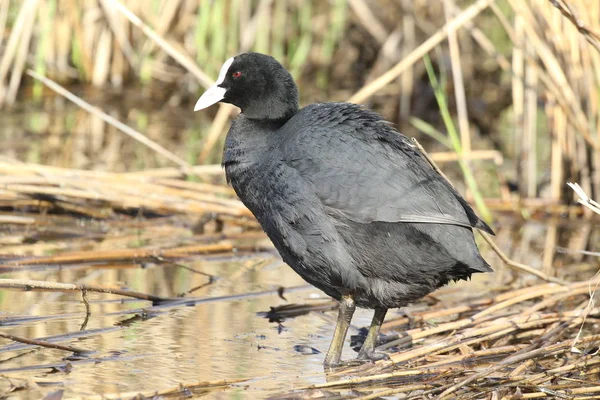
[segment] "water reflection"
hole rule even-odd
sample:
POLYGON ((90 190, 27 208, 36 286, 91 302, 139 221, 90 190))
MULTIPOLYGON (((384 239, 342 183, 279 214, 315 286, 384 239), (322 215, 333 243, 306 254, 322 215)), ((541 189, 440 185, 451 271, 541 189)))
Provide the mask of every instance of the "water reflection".
MULTIPOLYGON (((277 294, 244 300, 215 302, 191 307, 181 307, 123 326, 119 322, 129 319, 127 315, 112 316, 107 315, 121 310, 138 308, 143 305, 138 302, 104 302, 99 300, 115 297, 89 294, 92 314, 87 327, 87 331, 109 327, 120 327, 68 342, 73 345, 96 351, 95 358, 113 356, 115 360, 98 363, 72 362, 74 366, 65 381, 67 394, 126 392, 143 389, 162 389, 179 383, 221 379, 235 377, 297 377, 298 368, 307 373, 319 374, 322 370, 320 357, 307 357, 295 352, 294 346, 305 342, 320 348, 327 348, 330 333, 330 319, 314 314, 284 322, 283 329, 256 314, 272 306, 286 303, 277 294)), ((9 321, 19 316, 60 316, 51 320, 32 321, 10 328, 10 334, 31 338, 42 338, 57 334, 77 333, 85 311, 77 293, 64 294, 29 292, 2 292, 2 318, 9 321)), ((128 284, 140 292, 157 293, 168 297, 200 284, 205 278, 183 269, 157 268, 123 270, 103 269, 86 276, 86 272, 68 270, 13 273, 3 276, 13 278, 73 282, 128 284)), ((284 266, 247 274, 235 282, 219 284, 209 287, 197 296, 221 296, 303 284, 300 278, 284 266)), ((64 364, 65 353, 53 350, 42 350, 0 364, 1 373, 36 365, 64 364)), ((233 264, 202 263, 194 266, 212 274, 223 276, 242 266, 233 264)), ((285 294, 290 302, 311 302, 318 292, 311 290, 285 294)), ((4 346, 2 359, 6 360, 18 354, 19 348, 4 346)), ((39 377, 40 370, 24 371, 28 375, 39 377)))
MULTIPOLYGON (((41 105, 28 102, 17 104, 13 108, 0 110, 0 154, 20 161, 83 169, 102 169, 116 172, 168 166, 173 166, 170 162, 146 147, 65 99, 51 94, 41 100, 41 105)), ((148 138, 160 144, 190 163, 196 163, 206 135, 212 121, 211 113, 194 114, 191 108, 158 95, 144 97, 142 92, 147 89, 133 88, 111 94, 109 90, 100 92, 86 91, 70 88, 73 92, 129 126, 144 133, 148 138)), ((219 163, 222 139, 215 146, 215 151, 206 161, 212 163, 219 163)))

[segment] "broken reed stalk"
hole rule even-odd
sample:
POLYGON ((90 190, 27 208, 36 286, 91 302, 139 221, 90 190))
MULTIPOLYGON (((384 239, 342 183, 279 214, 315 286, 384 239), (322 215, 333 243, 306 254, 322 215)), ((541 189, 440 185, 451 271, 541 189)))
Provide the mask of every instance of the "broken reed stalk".
POLYGON ((97 107, 91 105, 67 90, 52 80, 38 74, 32 70, 27 70, 27 74, 41 82, 54 91, 90 113, 96 116, 117 129, 169 160, 178 165, 187 173, 191 173, 191 165, 180 158, 157 143, 151 140, 141 133, 137 131, 104 112, 97 107))
POLYGON ((526 272, 546 281, 556 283, 562 285, 566 285, 565 281, 555 277, 553 277, 543 272, 525 264, 512 260, 506 255, 492 239, 488 233, 482 232, 478 231, 478 232, 490 246, 503 262, 514 269, 526 272))
POLYGON ((93 292, 111 294, 149 301, 155 304, 181 299, 171 299, 119 288, 105 287, 100 286, 53 282, 31 280, 25 279, 0 279, 0 289, 14 289, 26 291, 52 291, 65 292, 80 291, 93 292))
POLYGON ((595 213, 600 215, 600 203, 597 202, 590 198, 580 186, 579 184, 575 183, 568 182, 567 185, 575 192, 578 197, 578 202, 587 208, 595 213))

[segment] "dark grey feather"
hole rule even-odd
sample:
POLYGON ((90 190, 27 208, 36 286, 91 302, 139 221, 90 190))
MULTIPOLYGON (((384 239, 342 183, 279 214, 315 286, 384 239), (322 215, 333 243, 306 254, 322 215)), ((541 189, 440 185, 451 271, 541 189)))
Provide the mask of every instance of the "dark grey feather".
POLYGON ((355 222, 412 222, 436 224, 446 224, 478 228, 493 234, 491 229, 478 217, 460 195, 424 160, 406 137, 394 130, 377 114, 348 103, 313 104, 303 109, 281 131, 283 161, 297 170, 302 177, 311 183, 324 204, 355 222))

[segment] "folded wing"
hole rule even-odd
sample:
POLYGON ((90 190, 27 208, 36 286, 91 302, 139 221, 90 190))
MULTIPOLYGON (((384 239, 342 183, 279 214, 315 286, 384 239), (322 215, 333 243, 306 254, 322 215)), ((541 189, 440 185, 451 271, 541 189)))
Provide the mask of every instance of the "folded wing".
POLYGON ((353 105, 349 110, 352 116, 335 124, 309 124, 303 128, 293 127, 294 135, 286 140, 283 148, 284 162, 298 171, 299 175, 312 184, 325 207, 331 212, 340 214, 354 222, 367 223, 376 221, 383 222, 399 222, 448 224, 480 229, 493 234, 491 228, 480 219, 457 191, 433 169, 406 137, 397 132, 383 121, 379 115, 353 105))

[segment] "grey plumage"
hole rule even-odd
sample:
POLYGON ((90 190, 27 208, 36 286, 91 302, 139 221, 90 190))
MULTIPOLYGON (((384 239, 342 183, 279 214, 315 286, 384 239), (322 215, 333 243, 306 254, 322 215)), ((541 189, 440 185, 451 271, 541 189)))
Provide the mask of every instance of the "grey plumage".
POLYGON ((372 308, 379 306, 387 308, 403 306, 420 298, 451 280, 466 279, 473 273, 492 271, 480 255, 474 242, 472 226, 491 231, 443 178, 433 170, 411 145, 409 140, 386 124, 377 114, 348 103, 326 103, 306 106, 273 133, 267 133, 272 126, 240 116, 231 127, 226 141, 224 163, 228 179, 239 196, 255 215, 287 264, 310 283, 337 299, 347 292, 353 293, 358 306, 372 308))

